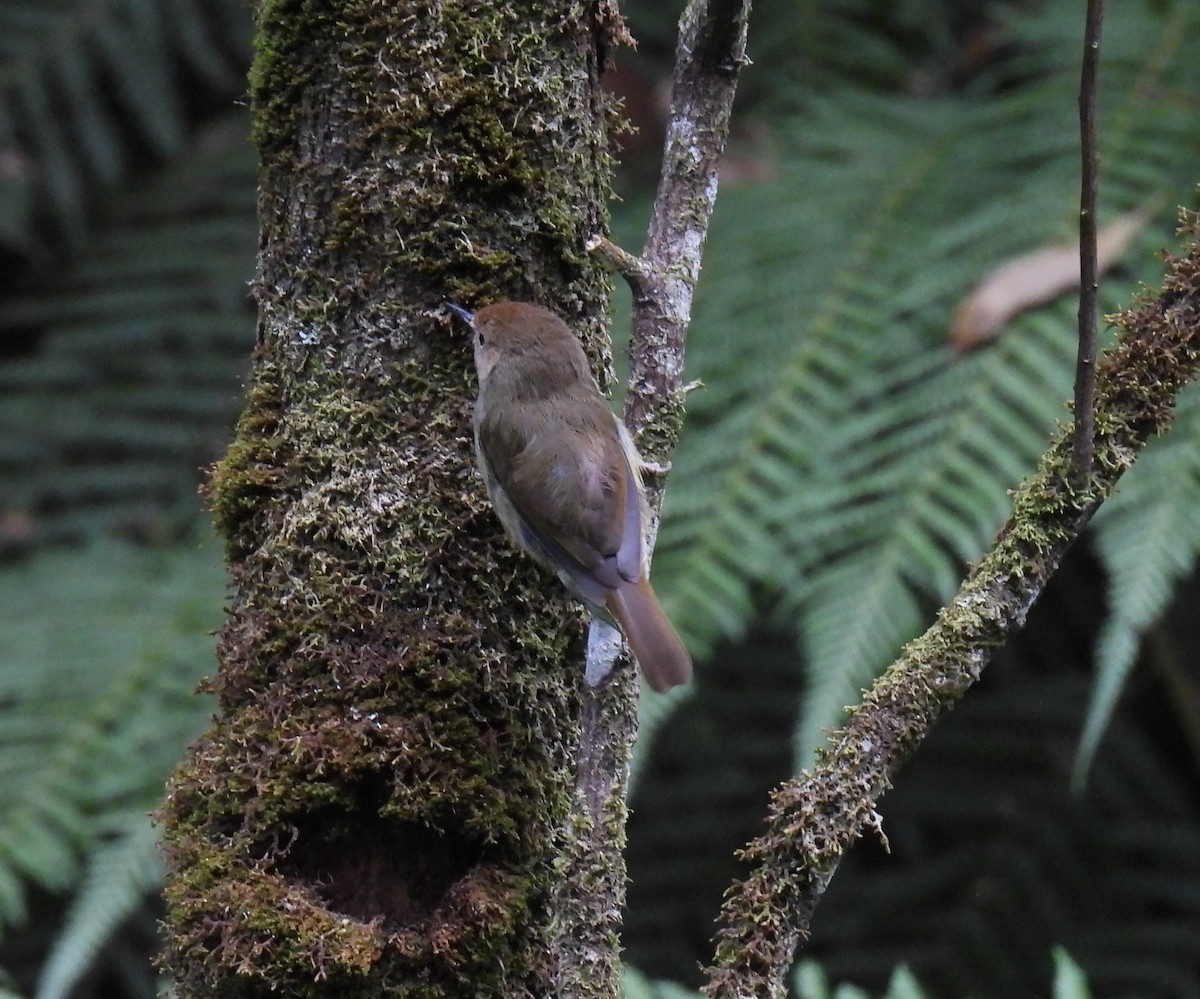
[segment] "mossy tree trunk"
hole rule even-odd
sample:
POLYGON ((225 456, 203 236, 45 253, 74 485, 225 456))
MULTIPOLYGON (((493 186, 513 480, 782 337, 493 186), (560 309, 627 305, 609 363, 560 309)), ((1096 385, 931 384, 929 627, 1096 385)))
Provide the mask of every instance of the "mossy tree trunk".
POLYGON ((250 85, 261 165, 258 353, 238 436, 212 477, 211 502, 226 544, 233 587, 229 617, 219 637, 218 716, 174 778, 163 817, 170 870, 167 963, 182 995, 490 996, 611 995, 615 986, 615 911, 621 903, 621 789, 576 788, 576 750, 582 709, 628 713, 634 687, 626 670, 598 703, 580 691, 582 621, 548 578, 506 544, 473 469, 469 421, 475 387, 468 343, 437 309, 445 298, 475 306, 510 297, 547 304, 569 318, 602 364, 608 281, 583 247, 605 227, 609 183, 599 71, 605 39, 621 30, 608 6, 545 0, 536 3, 264 0, 258 10, 258 51, 250 85), (578 892, 598 890, 607 909, 589 912, 578 892), (596 841, 611 847, 597 867, 596 841))

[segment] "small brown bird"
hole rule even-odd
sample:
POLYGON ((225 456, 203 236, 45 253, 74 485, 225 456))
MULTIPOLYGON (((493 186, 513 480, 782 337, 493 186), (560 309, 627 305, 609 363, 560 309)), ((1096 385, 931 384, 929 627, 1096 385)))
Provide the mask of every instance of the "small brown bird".
POLYGON ((565 323, 552 312, 531 304, 504 301, 472 313, 458 305, 446 304, 472 328, 479 389, 473 418, 477 460, 499 518, 513 542, 554 571, 568 588, 601 617, 618 622, 651 688, 661 692, 688 681, 693 671, 690 656, 666 616, 648 579, 644 543, 645 500, 639 472, 641 460, 626 430, 600 391, 582 348, 565 323))

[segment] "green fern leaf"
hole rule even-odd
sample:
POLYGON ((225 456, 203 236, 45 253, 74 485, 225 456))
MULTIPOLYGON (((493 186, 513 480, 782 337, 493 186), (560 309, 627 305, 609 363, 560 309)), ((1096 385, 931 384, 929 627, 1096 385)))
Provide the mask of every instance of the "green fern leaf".
POLYGON ((1081 740, 1074 777, 1077 786, 1085 779, 1139 650, 1141 635, 1162 616, 1179 580, 1192 570, 1200 550, 1200 390, 1193 387, 1181 396, 1174 428, 1164 437, 1152 443, 1139 463, 1123 478, 1119 493, 1096 517, 1096 550, 1109 576, 1109 614, 1097 647, 1097 681, 1081 740))
POLYGON ((701 993, 672 982, 650 980, 636 969, 627 965, 622 969, 622 999, 701 999, 701 993))
MULTIPOLYGON (((195 98, 195 78, 179 71, 181 63, 194 67, 220 100, 235 96, 243 84, 235 68, 247 65, 251 24, 248 10, 227 0, 173 0, 165 5, 157 0, 44 0, 36 4, 11 3, 0 8, 0 35, 4 59, 0 61, 0 133, 13 136, 13 145, 29 162, 20 188, 30 196, 36 191, 51 227, 72 246, 80 245, 87 226, 92 190, 122 181, 146 148, 164 160, 181 151, 187 130, 186 104, 195 98)), ((27 210, 13 225, 12 249, 29 249, 41 237, 34 214, 27 210)))
MULTIPOLYGON (((24 918, 24 884, 36 884, 61 893, 78 880, 82 861, 103 849, 111 832, 129 831, 130 813, 143 814, 157 804, 166 774, 208 714, 206 702, 192 695, 197 678, 212 667, 211 629, 218 620, 223 584, 219 557, 213 546, 169 552, 152 552, 110 542, 79 553, 46 554, 0 572, 0 628, 7 638, 0 654, 0 867, 0 923, 19 924, 24 918)), ((83 912, 95 916, 100 911, 91 902, 83 912)), ((72 933, 90 933, 81 923, 72 933)), ((102 863, 115 863, 115 853, 102 863)))
MULTIPOLYGON (((793 974, 793 987, 798 999, 870 999, 868 991, 846 983, 841 984, 833 989, 824 970, 816 961, 806 960, 798 964, 793 974)), ((887 990, 881 999, 925 999, 929 995, 906 966, 900 965, 894 971, 887 990)))
POLYGON ((249 48, 245 6, 238 0, 209 0, 200 4, 194 0, 164 0, 162 20, 171 38, 179 59, 213 91, 222 92, 244 86, 246 70, 249 63, 249 48))
POLYGON ((182 93, 172 78, 174 67, 162 6, 157 0, 125 0, 118 17, 102 19, 96 23, 92 40, 95 46, 96 76, 112 80, 112 95, 127 120, 134 125, 159 156, 167 159, 180 149, 185 133, 182 93))
POLYGON ((78 982, 88 971, 96 956, 116 931, 148 894, 159 887, 163 870, 157 852, 157 836, 148 818, 142 814, 130 817, 115 839, 100 846, 89 857, 87 870, 69 910, 66 923, 43 968, 34 999, 67 999, 78 982))
POLYGON ((28 519, 35 542, 62 542, 116 526, 141 534, 167 533, 157 525, 165 510, 186 507, 194 516, 199 469, 217 456, 240 406, 238 389, 253 341, 253 317, 244 282, 252 270, 256 235, 254 210, 255 157, 246 140, 248 124, 242 111, 216 123, 193 155, 175 162, 136 195, 114 199, 91 255, 28 284, 0 301, 0 327, 40 330, 43 344, 35 355, 0 365, 0 511, 28 519))
MULTIPOLYGON (((795 739, 801 759, 846 704, 926 621, 989 541, 1007 509, 1006 493, 1029 471, 1065 412, 1073 368, 1073 309, 1063 302, 1025 316, 1000 342, 957 364, 940 347, 956 303, 982 274, 1006 258, 1047 242, 1071 239, 1077 194, 1074 107, 1078 51, 1048 29, 1078 39, 1077 10, 1060 0, 1042 16, 1015 20, 1030 83, 992 98, 917 100, 842 91, 810 100, 799 115, 778 183, 726 196, 712 236, 692 340, 695 373, 713 388, 694 396, 675 467, 655 568, 669 609, 701 659, 722 636, 734 636, 763 608, 801 627, 813 693, 795 739), (743 220, 740 232, 722 229, 722 217, 743 220)), ((1115 12, 1106 59, 1105 203, 1113 213, 1186 196, 1198 138, 1178 95, 1200 91, 1200 69, 1177 41, 1200 29, 1200 9, 1177 4, 1162 13, 1126 6, 1115 12)), ((1169 241, 1166 211, 1129 254, 1147 280, 1158 276, 1151 252, 1169 241)), ((1130 285, 1109 281, 1102 304, 1111 310, 1128 298, 1130 285)))
POLYGON ((982 552, 1007 510, 1007 493, 1044 447, 1070 385, 1073 357, 1058 328, 1049 327, 1031 335, 1019 326, 996 349, 955 367, 945 366, 895 390, 882 389, 875 397, 892 399, 888 414, 902 412, 919 423, 924 437, 913 449, 906 439, 912 431, 868 427, 875 439, 856 440, 855 417, 848 416, 850 438, 836 441, 850 457, 848 489, 833 505, 857 509, 865 522, 856 535, 854 549, 813 567, 796 600, 804 624, 805 646, 812 666, 812 693, 806 702, 795 744, 800 760, 823 738, 821 733, 891 659, 898 647, 927 623, 932 607, 950 597, 959 583, 965 562, 982 552))
POLYGON ((1053 950, 1055 968, 1054 989, 1054 999, 1089 999, 1090 994, 1084 974, 1065 949, 1060 947, 1053 950))

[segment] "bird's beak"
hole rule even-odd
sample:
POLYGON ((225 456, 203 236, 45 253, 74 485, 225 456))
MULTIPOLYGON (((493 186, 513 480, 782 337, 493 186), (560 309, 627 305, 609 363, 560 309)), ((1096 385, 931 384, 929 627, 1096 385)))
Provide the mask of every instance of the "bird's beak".
POLYGON ((445 301, 444 306, 455 314, 469 326, 473 325, 474 313, 455 303, 445 301))

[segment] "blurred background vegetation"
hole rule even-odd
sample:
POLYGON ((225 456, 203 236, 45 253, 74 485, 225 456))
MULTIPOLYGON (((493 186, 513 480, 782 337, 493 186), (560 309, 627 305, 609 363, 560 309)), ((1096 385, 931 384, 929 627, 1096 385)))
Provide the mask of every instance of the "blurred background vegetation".
MULTIPOLYGON (((1074 301, 1067 298, 1022 313, 974 350, 952 349, 948 332, 962 298, 1004 259, 1074 238, 1078 161, 1075 100, 1084 2, 1072 0, 757 0, 738 113, 698 296, 688 367, 706 386, 692 395, 655 563, 656 583, 700 662, 693 690, 646 701, 631 820, 627 959, 650 976, 696 985, 723 887, 739 870, 732 851, 755 833, 770 786, 806 763, 823 730, 947 598, 1004 518, 1008 496, 1067 413, 1073 366, 1074 301)), ((211 632, 220 622, 225 578, 196 489, 229 438, 254 337, 255 167, 243 97, 252 26, 243 0, 0 0, 0 996, 152 996, 159 871, 149 819, 168 771, 210 714, 195 685, 214 668, 211 632)), ((870 840, 854 848, 818 913, 808 953, 830 979, 909 996, 894 969, 905 964, 932 997, 1050 995, 1058 944, 1079 963, 1096 996, 1200 997, 1200 472, 1200 392, 1187 392, 1172 433, 1153 443, 982 683, 907 766, 882 808, 890 851, 870 840)), ((1102 224, 1139 209, 1150 217, 1103 285, 1102 308, 1114 312, 1159 278, 1179 204, 1192 205, 1200 161, 1200 5, 1191 0, 1125 0, 1109 4, 1102 65, 1102 224)), ((625 5, 640 49, 619 52, 612 82, 636 131, 624 136, 614 230, 628 247, 639 246, 656 165, 678 8, 631 0, 625 5)), ((811 965, 798 991, 821 996, 811 965)))

